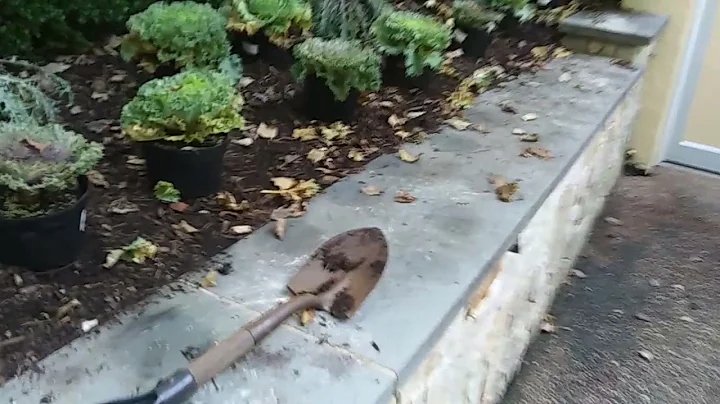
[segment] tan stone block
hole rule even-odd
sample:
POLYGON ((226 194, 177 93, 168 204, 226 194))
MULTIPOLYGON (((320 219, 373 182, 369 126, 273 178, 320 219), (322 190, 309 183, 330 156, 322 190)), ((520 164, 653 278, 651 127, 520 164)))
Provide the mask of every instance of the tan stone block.
POLYGON ((616 50, 618 46, 616 44, 608 43, 603 43, 603 46, 599 54, 606 57, 611 57, 611 58, 615 57, 616 50))
POLYGON ((596 54, 600 54, 603 50, 606 44, 602 42, 594 40, 588 42, 588 46, 587 49, 588 53, 598 55, 596 54))
POLYGON ((587 53, 588 39, 583 37, 573 36, 566 36, 561 41, 563 46, 568 49, 574 52, 579 53, 587 53))
POLYGON ((637 53, 640 48, 633 46, 621 45, 617 45, 613 56, 614 58, 629 62, 633 62, 637 53))

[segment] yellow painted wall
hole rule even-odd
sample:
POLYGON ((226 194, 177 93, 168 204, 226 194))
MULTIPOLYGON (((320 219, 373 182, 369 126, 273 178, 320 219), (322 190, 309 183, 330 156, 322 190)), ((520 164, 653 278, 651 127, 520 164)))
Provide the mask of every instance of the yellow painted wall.
POLYGON ((701 72, 698 80, 698 84, 687 119, 687 124, 683 136, 684 140, 709 146, 720 148, 720 114, 718 110, 720 93, 720 81, 717 76, 720 72, 720 8, 717 8, 712 35, 705 54, 701 72))
POLYGON ((635 148, 638 152, 636 156, 638 161, 653 165, 659 162, 659 152, 663 139, 663 132, 670 103, 675 89, 675 85, 690 31, 695 4, 695 0, 623 0, 623 6, 627 8, 646 11, 669 16, 669 21, 659 39, 650 61, 647 66, 640 109, 631 141, 631 147, 635 148))

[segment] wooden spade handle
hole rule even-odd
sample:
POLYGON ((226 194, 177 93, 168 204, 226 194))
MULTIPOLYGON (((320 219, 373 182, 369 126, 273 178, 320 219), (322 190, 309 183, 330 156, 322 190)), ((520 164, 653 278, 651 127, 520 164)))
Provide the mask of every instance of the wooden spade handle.
POLYGON ((300 295, 280 304, 244 326, 229 337, 211 348, 207 352, 190 363, 189 369, 198 386, 208 382, 218 374, 228 368, 239 359, 248 353, 255 345, 276 328, 285 320, 295 313, 308 308, 318 308, 321 304, 321 297, 314 295, 300 295))

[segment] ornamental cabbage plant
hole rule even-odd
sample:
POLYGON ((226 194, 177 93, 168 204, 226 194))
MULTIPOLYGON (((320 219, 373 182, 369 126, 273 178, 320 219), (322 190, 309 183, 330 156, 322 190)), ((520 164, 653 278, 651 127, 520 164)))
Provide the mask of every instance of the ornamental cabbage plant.
POLYGON ((421 75, 426 67, 435 70, 439 68, 443 60, 443 53, 451 43, 452 32, 450 28, 429 16, 414 12, 404 11, 384 12, 373 25, 371 31, 381 52, 391 55, 404 55, 407 75, 412 77, 421 75))
POLYGON ((169 77, 151 80, 140 87, 136 96, 123 107, 121 115, 121 124, 123 132, 134 141, 153 141, 162 140, 197 145, 213 142, 233 130, 243 128, 244 120, 241 114, 243 99, 236 89, 234 80, 224 73, 203 69, 191 69, 169 77))
POLYGON ((286 47, 292 43, 291 37, 291 29, 297 29, 301 35, 308 32, 312 24, 312 13, 309 5, 302 0, 229 0, 229 15, 227 29, 252 35, 260 31, 266 35, 271 43, 286 47))
POLYGON ((294 47, 295 63, 292 68, 292 72, 298 81, 302 81, 309 75, 313 75, 320 79, 323 79, 338 101, 345 101, 352 90, 363 91, 379 89, 381 84, 380 66, 381 62, 378 54, 371 49, 363 47, 358 41, 348 41, 340 39, 325 40, 320 38, 310 38, 294 47))
POLYGON ((230 53, 231 47, 225 30, 226 20, 222 13, 207 4, 202 4, 188 1, 169 3, 159 2, 151 5, 145 10, 130 17, 126 24, 129 32, 123 38, 120 48, 121 57, 127 61, 135 60, 147 71, 154 72, 159 64, 172 62, 176 68, 195 67, 203 67, 216 68, 231 57, 230 53))
POLYGON ((51 213, 68 207, 77 201, 78 193, 78 177, 83 176, 97 164, 103 155, 103 149, 100 144, 88 141, 81 135, 64 129, 60 125, 54 124, 41 126, 35 123, 0 123, 0 216, 8 218, 27 218, 51 213))

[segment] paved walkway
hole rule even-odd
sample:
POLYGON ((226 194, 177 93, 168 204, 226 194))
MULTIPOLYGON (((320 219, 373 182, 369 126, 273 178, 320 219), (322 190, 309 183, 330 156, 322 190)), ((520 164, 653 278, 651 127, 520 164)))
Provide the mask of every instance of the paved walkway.
POLYGON ((644 404, 689 404, 718 403, 720 395, 720 178, 662 166, 653 177, 623 177, 609 199, 604 218, 598 224, 576 267, 581 270, 558 295, 552 311, 558 328, 556 334, 542 334, 530 348, 523 367, 506 396, 506 404, 644 404))

